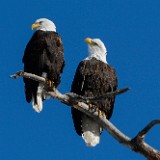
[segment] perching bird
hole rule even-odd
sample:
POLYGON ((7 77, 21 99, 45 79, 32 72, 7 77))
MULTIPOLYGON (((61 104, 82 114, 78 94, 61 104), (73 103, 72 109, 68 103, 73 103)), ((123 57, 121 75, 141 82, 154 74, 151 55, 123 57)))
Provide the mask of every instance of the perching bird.
MULTIPOLYGON (((117 84, 118 82, 117 77, 115 71, 107 62, 106 57, 107 51, 105 46, 101 40, 96 38, 97 39, 86 38, 85 40, 88 45, 89 55, 89 56, 79 63, 78 67, 77 68, 71 88, 71 92, 87 97, 94 97, 102 95, 108 92, 115 91, 117 88, 117 84)), ((102 131, 102 127, 93 119, 85 114, 76 109, 72 107, 71 109, 74 126, 76 131, 78 135, 82 136, 87 146, 96 146, 100 141, 100 135, 102 131)), ((90 107, 97 108, 103 116, 108 119, 112 116, 113 109, 114 107, 115 97, 109 97, 111 98, 102 99, 88 104, 90 107)))
MULTIPOLYGON (((50 20, 45 18, 41 18, 37 20, 36 20, 34 24, 32 24, 32 30, 36 30, 27 45, 24 52, 23 60, 22 60, 24 64, 24 71, 27 72, 38 75, 38 76, 42 76, 46 78, 56 87, 60 84, 61 80, 61 74, 63 70, 64 66, 64 53, 62 40, 58 33, 56 31, 56 27, 54 23, 50 20)), ((38 112, 42 111, 43 105, 43 100, 47 97, 45 93, 44 85, 36 81, 34 81, 30 79, 24 78, 26 100, 29 104, 32 100, 32 104, 34 111, 38 112)))

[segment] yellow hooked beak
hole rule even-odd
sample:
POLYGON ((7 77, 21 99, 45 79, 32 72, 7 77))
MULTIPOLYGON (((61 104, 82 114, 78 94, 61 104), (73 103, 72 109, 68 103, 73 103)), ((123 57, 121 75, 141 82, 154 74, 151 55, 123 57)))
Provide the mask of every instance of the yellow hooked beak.
POLYGON ((34 25, 33 23, 31 27, 33 31, 35 29, 36 29, 41 26, 40 25, 39 23, 34 23, 34 25))
POLYGON ((85 41, 87 44, 92 45, 94 44, 91 38, 86 38, 85 41))

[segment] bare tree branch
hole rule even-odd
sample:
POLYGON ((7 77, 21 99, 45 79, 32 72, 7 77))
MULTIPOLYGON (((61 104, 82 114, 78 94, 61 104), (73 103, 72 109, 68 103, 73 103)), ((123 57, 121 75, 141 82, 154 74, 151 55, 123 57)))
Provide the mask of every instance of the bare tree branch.
POLYGON ((146 134, 147 134, 147 131, 148 133, 150 129, 157 124, 160 124, 160 120, 154 120, 150 122, 144 129, 139 132, 137 136, 143 139, 144 139, 146 134))
MULTIPOLYGON (((160 120, 155 120, 151 122, 133 138, 130 138, 124 134, 119 130, 109 121, 102 116, 95 110, 94 112, 90 110, 88 105, 83 102, 86 102, 90 100, 95 100, 108 97, 109 96, 117 95, 123 93, 129 89, 127 88, 113 92, 97 97, 89 97, 89 99, 86 98, 88 97, 79 96, 73 93, 71 93, 61 94, 57 89, 53 88, 52 91, 48 91, 47 94, 54 98, 58 99, 58 100, 67 105, 75 108, 81 111, 94 119, 118 141, 121 143, 134 151, 139 153, 145 157, 150 160, 160 160, 160 152, 151 146, 144 142, 144 138, 145 136, 153 126, 160 123, 160 120)), ((13 78, 17 78, 16 79, 20 76, 34 80, 38 81, 47 85, 47 81, 45 78, 32 74, 24 72, 17 72, 17 73, 9 77, 13 78)))

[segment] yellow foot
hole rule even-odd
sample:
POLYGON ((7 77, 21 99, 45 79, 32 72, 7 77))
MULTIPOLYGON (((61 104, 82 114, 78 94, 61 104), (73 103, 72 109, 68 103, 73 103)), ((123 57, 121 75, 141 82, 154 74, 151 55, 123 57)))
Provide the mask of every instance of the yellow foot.
POLYGON ((54 86, 54 82, 50 80, 47 80, 48 89, 49 88, 53 88, 54 86))
POLYGON ((104 112, 98 109, 98 113, 99 117, 105 117, 106 119, 106 116, 104 112))

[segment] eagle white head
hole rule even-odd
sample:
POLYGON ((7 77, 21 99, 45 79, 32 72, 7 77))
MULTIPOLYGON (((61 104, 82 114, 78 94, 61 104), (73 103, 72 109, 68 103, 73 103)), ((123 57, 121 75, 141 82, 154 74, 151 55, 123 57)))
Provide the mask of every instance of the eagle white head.
POLYGON ((50 20, 46 18, 39 18, 41 19, 37 19, 33 25, 32 23, 32 27, 33 31, 34 29, 38 30, 47 31, 52 31, 56 32, 56 27, 54 23, 50 20))
POLYGON ((89 56, 85 59, 87 60, 88 59, 94 58, 93 57, 105 63, 107 63, 106 59, 107 51, 107 50, 104 44, 100 39, 96 38, 92 39, 90 38, 86 38, 85 41, 88 45, 89 56))

